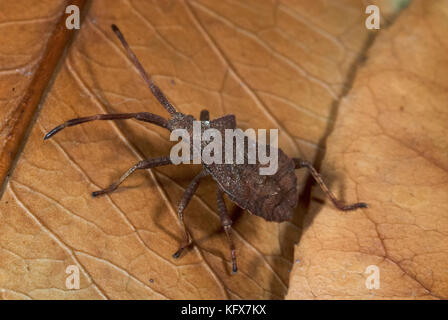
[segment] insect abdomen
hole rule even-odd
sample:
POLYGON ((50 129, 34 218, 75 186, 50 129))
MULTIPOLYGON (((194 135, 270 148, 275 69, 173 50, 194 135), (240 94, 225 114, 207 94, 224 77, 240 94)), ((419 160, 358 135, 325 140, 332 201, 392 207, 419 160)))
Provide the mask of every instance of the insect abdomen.
POLYGON ((243 165, 221 164, 216 164, 205 166, 222 189, 229 197, 235 203, 242 208, 269 221, 281 222, 290 219, 292 215, 292 209, 296 207, 298 199, 297 188, 297 180, 294 170, 295 167, 293 161, 284 154, 279 148, 278 169, 274 175, 259 175, 260 164, 247 164, 243 165))

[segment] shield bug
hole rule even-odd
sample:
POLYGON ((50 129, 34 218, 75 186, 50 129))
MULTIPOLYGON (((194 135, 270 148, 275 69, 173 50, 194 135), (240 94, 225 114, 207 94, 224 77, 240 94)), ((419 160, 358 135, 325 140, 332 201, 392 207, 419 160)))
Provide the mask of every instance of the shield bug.
MULTIPOLYGON (((184 249, 191 245, 192 238, 186 228, 184 221, 184 211, 198 187, 201 179, 207 176, 211 176, 217 184, 216 197, 221 223, 226 235, 230 248, 233 274, 237 272, 237 267, 235 249, 231 235, 231 229, 232 221, 228 213, 223 196, 225 194, 240 207, 268 221, 281 222, 291 219, 293 209, 298 205, 298 194, 294 169, 306 168, 332 202, 337 209, 344 211, 366 208, 367 204, 362 202, 346 205, 339 201, 328 188, 317 171, 308 161, 297 158, 290 158, 280 149, 275 149, 278 153, 278 170, 272 175, 260 175, 259 170, 262 165, 258 162, 251 164, 247 163, 239 164, 207 164, 202 162, 203 169, 190 183, 186 189, 179 203, 177 211, 183 231, 183 239, 177 251, 173 254, 173 258, 179 258, 184 249)), ((122 44, 129 58, 135 66, 153 94, 170 115, 170 119, 166 119, 158 115, 146 112, 135 113, 101 114, 85 117, 72 119, 54 128, 45 135, 44 139, 48 139, 64 128, 95 120, 112 120, 133 119, 151 123, 171 131, 178 129, 185 129, 191 137, 193 133, 193 127, 194 117, 177 111, 160 89, 151 79, 129 46, 123 35, 116 25, 112 25, 112 29, 122 44)), ((124 180, 136 170, 153 168, 166 165, 173 164, 171 157, 165 156, 142 160, 132 167, 117 181, 105 189, 93 192, 93 197, 113 192, 124 180)), ((206 109, 200 113, 201 129, 210 128, 223 132, 227 129, 236 129, 235 115, 227 115, 213 120, 209 120, 209 113, 206 109)), ((193 142, 189 148, 194 149, 193 142)))

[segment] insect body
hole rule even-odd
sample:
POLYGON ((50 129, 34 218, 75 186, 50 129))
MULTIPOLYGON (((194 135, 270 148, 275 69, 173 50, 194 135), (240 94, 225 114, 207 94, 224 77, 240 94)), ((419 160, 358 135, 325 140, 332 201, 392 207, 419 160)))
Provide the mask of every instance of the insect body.
MULTIPOLYGON (((189 184, 180 201, 177 210, 184 236, 178 250, 174 253, 173 257, 178 258, 184 250, 192 243, 192 239, 185 226, 183 214, 185 209, 198 187, 201 179, 209 175, 217 182, 217 191, 216 195, 220 219, 228 240, 231 252, 232 269, 233 273, 237 272, 235 248, 231 236, 231 226, 232 222, 225 205, 223 197, 224 193, 240 207, 269 221, 282 222, 290 219, 292 215, 292 210, 297 206, 298 194, 294 169, 306 168, 338 209, 344 211, 368 207, 364 202, 356 203, 349 205, 342 204, 331 192, 327 187, 319 174, 309 162, 298 158, 290 158, 280 149, 275 149, 278 154, 278 169, 274 175, 260 175, 259 170, 261 164, 257 162, 253 164, 246 163, 242 164, 208 164, 202 163, 203 169, 189 184)), ((107 120, 134 119, 154 124, 172 131, 176 129, 184 129, 192 135, 194 117, 178 112, 162 92, 153 82, 142 66, 118 28, 112 24, 112 29, 121 42, 128 56, 140 73, 154 95, 171 116, 169 120, 155 114, 144 112, 136 113, 102 114, 87 117, 72 119, 58 126, 46 134, 44 139, 48 139, 61 130, 67 127, 95 120, 107 120)), ((171 158, 166 156, 142 160, 132 167, 116 182, 105 189, 93 192, 93 197, 112 192, 131 174, 136 170, 152 168, 172 164, 171 158)), ((227 115, 210 121, 208 111, 202 110, 200 120, 206 126, 222 132, 226 129, 236 129, 235 116, 227 115)), ((190 147, 194 149, 193 142, 190 147)))

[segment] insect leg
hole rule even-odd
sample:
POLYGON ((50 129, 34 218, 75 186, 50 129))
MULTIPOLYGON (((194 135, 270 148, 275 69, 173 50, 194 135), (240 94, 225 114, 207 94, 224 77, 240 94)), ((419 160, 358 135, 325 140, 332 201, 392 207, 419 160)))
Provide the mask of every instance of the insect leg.
POLYGON ((188 247, 192 243, 191 237, 188 232, 185 225, 184 221, 183 212, 189 203, 192 197, 196 191, 199 185, 200 179, 208 175, 208 173, 204 170, 197 175, 193 179, 185 191, 179 203, 178 208, 178 215, 184 234, 184 239, 180 245, 179 249, 172 255, 176 260, 180 256, 184 249, 188 247))
POLYGON ((133 118, 140 121, 149 122, 164 128, 168 128, 168 121, 162 117, 158 116, 158 115, 146 112, 141 112, 139 113, 128 113, 106 114, 99 114, 87 117, 77 118, 69 120, 62 124, 56 127, 50 131, 44 136, 44 140, 48 139, 63 129, 72 126, 91 121, 98 120, 118 120, 129 119, 133 118))
POLYGON ((209 121, 210 117, 209 116, 209 111, 207 110, 202 110, 200 114, 200 121, 209 121))
POLYGON ((219 214, 220 214, 221 224, 223 226, 224 230, 226 233, 227 239, 230 247, 231 253, 232 269, 232 273, 235 274, 237 273, 237 269, 236 256, 235 248, 231 235, 231 226, 232 222, 228 214, 226 206, 223 197, 223 193, 222 191, 218 186, 217 191, 217 199, 219 214))
POLYGON ((298 158, 293 158, 295 165, 296 169, 302 168, 306 168, 311 174, 316 181, 324 192, 331 200, 336 208, 340 210, 345 211, 354 210, 358 208, 366 208, 368 207, 366 203, 362 202, 346 205, 336 198, 336 197, 329 189, 324 182, 321 176, 312 165, 311 163, 305 160, 298 158))
POLYGON ((108 188, 98 191, 92 192, 92 196, 95 197, 108 193, 110 193, 117 189, 118 186, 130 175, 136 170, 141 169, 147 169, 165 165, 172 164, 172 163, 169 157, 160 157, 156 158, 153 158, 140 161, 135 165, 128 170, 117 182, 111 184, 108 188))

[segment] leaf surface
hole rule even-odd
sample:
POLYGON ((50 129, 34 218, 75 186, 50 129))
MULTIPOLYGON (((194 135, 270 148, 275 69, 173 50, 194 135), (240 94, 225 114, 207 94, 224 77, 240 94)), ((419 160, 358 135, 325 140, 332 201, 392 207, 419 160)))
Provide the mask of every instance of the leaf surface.
MULTIPOLYGON (((448 62, 447 54, 448 6, 446 1, 415 1, 400 16, 389 29, 380 33, 369 52, 366 64, 359 69, 352 89, 339 108, 337 125, 328 140, 328 146, 323 164, 323 174, 334 176, 333 188, 346 198, 366 201, 370 206, 368 210, 342 213, 313 201, 305 219, 303 235, 295 249, 295 263, 292 271, 287 299, 375 298, 384 299, 446 299, 448 295, 448 196, 448 146, 447 142, 448 62), (366 283, 372 283, 373 273, 369 266, 377 267, 379 288, 368 289, 366 283)), ((314 197, 322 198, 318 191, 314 197)))
MULTIPOLYGON (((365 5, 358 1, 245 1, 113 1, 93 1, 81 29, 66 55, 46 96, 39 114, 0 200, 0 286, 3 298, 190 299, 240 298, 249 299, 281 299, 286 294, 293 257, 293 243, 299 240, 304 208, 297 208, 293 222, 278 224, 270 223, 244 212, 227 202, 234 219, 234 236, 239 267, 238 276, 230 275, 230 251, 220 225, 215 198, 215 186, 211 179, 205 179, 185 212, 186 223, 197 245, 176 261, 172 257, 182 239, 175 207, 189 183, 201 168, 197 166, 175 166, 135 173, 115 193, 96 199, 90 197, 91 192, 108 186, 139 160, 168 154, 172 145, 167 132, 160 128, 132 120, 112 122, 104 121, 68 128, 47 141, 42 140, 44 133, 68 119, 95 114, 144 111, 167 115, 148 90, 110 29, 112 22, 118 25, 148 72, 180 111, 198 116, 203 107, 209 109, 213 119, 231 113, 235 114, 240 128, 279 128, 280 145, 287 154, 313 161, 323 151, 325 138, 334 126, 340 97, 346 92, 353 69, 370 38, 364 25, 365 5), (66 267, 74 265, 80 269, 81 289, 69 290, 66 286, 66 267)), ((396 8, 382 0, 383 16, 391 16, 396 8)), ((13 101, 10 95, 2 95, 4 102, 13 101)), ((344 195, 347 200, 355 199, 354 193, 344 195)), ((307 176, 303 172, 297 172, 300 181, 307 176)))

